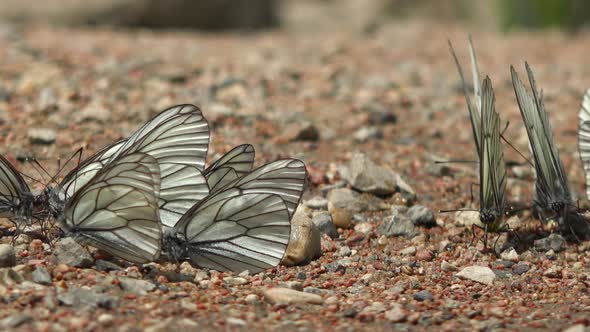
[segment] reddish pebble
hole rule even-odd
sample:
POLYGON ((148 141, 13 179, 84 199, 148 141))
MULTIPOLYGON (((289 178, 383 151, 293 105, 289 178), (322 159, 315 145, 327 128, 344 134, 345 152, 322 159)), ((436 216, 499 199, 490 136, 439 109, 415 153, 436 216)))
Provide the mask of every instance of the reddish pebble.
POLYGON ((422 261, 430 261, 432 260, 434 256, 432 252, 430 250, 422 249, 421 249, 416 252, 416 259, 422 261))

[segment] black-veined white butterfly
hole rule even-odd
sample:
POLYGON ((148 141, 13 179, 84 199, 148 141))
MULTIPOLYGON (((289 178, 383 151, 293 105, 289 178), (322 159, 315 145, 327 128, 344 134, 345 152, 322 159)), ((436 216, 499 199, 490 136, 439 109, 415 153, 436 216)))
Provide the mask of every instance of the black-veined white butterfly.
POLYGON ((549 217, 557 217, 559 222, 565 223, 575 236, 574 230, 569 222, 571 212, 576 209, 573 200, 564 168, 554 141, 553 134, 546 110, 545 111, 541 93, 537 89, 533 73, 529 65, 525 62, 526 71, 532 92, 532 96, 519 78, 515 69, 511 66, 512 81, 519 107, 526 129, 532 153, 535 172, 535 187, 533 205, 543 220, 550 213, 549 217))
POLYGON ((209 127, 199 108, 193 105, 177 105, 163 111, 143 126, 128 138, 117 142, 107 147, 95 154, 68 174, 56 188, 50 188, 48 193, 55 216, 59 215, 70 198, 102 169, 121 156, 139 152, 146 153, 155 158, 159 165, 161 177, 161 184, 159 194, 160 217, 163 225, 167 227, 173 227, 181 216, 196 202, 208 195, 209 191, 206 180, 202 174, 207 156, 209 137, 209 127))
POLYGON ((66 234, 73 237, 76 241, 102 249, 120 258, 136 263, 144 263, 153 261, 159 257, 161 247, 162 231, 158 210, 158 195, 160 191, 160 169, 157 159, 145 153, 136 152, 128 154, 124 154, 99 169, 92 178, 79 188, 65 204, 64 211, 58 218, 59 225, 66 234))
POLYGON ((583 166, 585 174, 586 180, 586 194, 588 199, 590 200, 590 89, 588 89, 585 94, 583 98, 582 104, 578 116, 579 120, 578 137, 578 147, 580 156, 583 166))
POLYGON ((245 175, 229 183, 192 207, 179 221, 171 232, 165 233, 163 246, 169 256, 176 261, 187 260, 200 267, 226 271, 240 272, 247 270, 252 274, 275 266, 281 261, 289 242, 291 225, 290 220, 301 198, 304 188, 307 173, 303 162, 295 159, 287 159, 273 162, 260 167, 245 175))
POLYGON ((45 219, 49 216, 50 211, 46 209, 41 198, 33 194, 30 188, 22 176, 16 169, 7 159, 0 155, 0 217, 9 218, 17 227, 27 226, 34 222, 45 219))
POLYGON ((507 224, 503 223, 507 208, 505 196, 506 186, 506 172, 503 151, 500 134, 500 119, 498 114, 495 110, 495 96, 490 78, 486 76, 482 84, 481 93, 481 123, 480 127, 481 137, 480 149, 481 153, 480 168, 480 219, 484 226, 484 246, 487 246, 487 231, 498 233, 507 230, 507 224))
POLYGON ((450 42, 449 46, 459 74, 468 109, 479 162, 480 190, 480 208, 479 213, 484 231, 484 247, 487 246, 487 232, 506 232, 506 226, 503 222, 507 208, 505 196, 506 178, 506 171, 501 141, 500 122, 499 114, 495 111, 495 97, 490 77, 486 77, 483 82, 479 81, 480 76, 475 51, 470 37, 469 42, 469 49, 471 61, 475 106, 471 101, 468 89, 461 66, 450 42))

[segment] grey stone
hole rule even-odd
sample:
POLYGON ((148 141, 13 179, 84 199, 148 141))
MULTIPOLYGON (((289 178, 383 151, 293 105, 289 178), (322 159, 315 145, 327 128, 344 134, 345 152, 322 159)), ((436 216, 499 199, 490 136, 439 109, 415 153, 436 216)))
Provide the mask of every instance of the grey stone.
POLYGON ((306 206, 311 209, 314 209, 327 210, 328 206, 328 201, 325 197, 317 196, 305 202, 305 206, 306 206))
POLYGON ((394 303, 391 309, 385 312, 385 318, 390 321, 390 322, 395 323, 401 322, 405 320, 407 316, 407 312, 403 309, 402 305, 398 303, 394 303))
POLYGON ((365 142, 371 139, 382 139, 384 136, 382 131, 380 128, 371 126, 372 127, 362 127, 355 132, 354 135, 355 140, 359 142, 365 142))
POLYGON ((53 130, 48 128, 32 128, 27 131, 27 137, 32 145, 33 144, 47 145, 55 143, 57 133, 53 130))
POLYGON ((321 234, 327 234, 330 238, 335 239, 339 237, 339 234, 336 227, 333 222, 330 213, 326 212, 322 212, 314 215, 312 219, 313 224, 315 225, 321 234))
POLYGON ((79 267, 84 268, 90 268, 93 264, 93 258, 88 252, 88 251, 79 244, 73 239, 68 237, 61 240, 57 243, 54 250, 54 254, 56 258, 58 264, 65 264, 69 266, 79 267))
POLYGON ((24 324, 32 322, 34 320, 32 316, 26 313, 14 313, 5 318, 0 321, 0 326, 4 327, 5 328, 16 328, 21 326, 24 324))
POLYGON ((100 103, 95 102, 89 104, 77 113, 76 114, 76 121, 80 123, 80 122, 93 121, 102 123, 107 121, 111 118, 111 114, 110 110, 100 103))
POLYGON ((404 236, 408 238, 411 238, 415 236, 419 233, 411 220, 404 215, 400 214, 385 218, 379 226, 377 232, 381 235, 388 236, 386 237, 395 236, 404 236))
POLYGON ((32 273, 32 278, 34 282, 39 284, 46 285, 51 285, 52 283, 52 278, 50 274, 45 267, 41 266, 38 266, 32 273))
POLYGON ((527 264, 521 263, 517 264, 512 266, 512 271, 514 274, 521 275, 527 272, 530 268, 531 267, 527 264))
POLYGON ((263 295, 267 302, 274 304, 322 304, 323 300, 322 296, 315 294, 295 290, 286 288, 272 288, 263 290, 263 295))
POLYGON ((430 292, 426 290, 422 290, 414 294, 413 297, 415 300, 420 301, 433 300, 433 296, 430 292))
POLYGON ((122 270, 120 266, 112 262, 103 260, 98 260, 95 262, 95 266, 96 270, 101 271, 107 272, 111 271, 115 271, 122 270))
POLYGON ((417 226, 421 226, 430 227, 436 226, 436 220, 434 214, 431 210, 426 207, 422 205, 414 205, 408 209, 406 214, 411 221, 417 226))
POLYGON ((0 268, 12 267, 16 265, 16 256, 14 248, 11 245, 7 244, 0 244, 0 268))
POLYGON ((539 251, 545 252, 551 249, 555 252, 559 252, 565 249, 566 244, 566 240, 560 235, 556 233, 552 233, 552 234, 545 238, 540 239, 534 241, 534 247, 539 251))
POLYGON ((149 292, 153 291, 157 286, 151 282, 146 280, 123 277, 119 278, 121 288, 125 291, 135 294, 139 296, 145 296, 149 292))
POLYGON ((362 153, 355 153, 351 158, 350 164, 347 171, 344 175, 345 179, 357 190, 370 193, 377 195, 386 195, 394 193, 397 189, 397 184, 398 174, 386 167, 376 165, 368 156, 362 153))
POLYGON ((107 294, 97 292, 91 289, 83 288, 73 288, 64 293, 57 295, 58 302, 62 305, 76 307, 76 308, 83 307, 87 307, 111 309, 117 306, 117 301, 111 296, 107 294))
POLYGON ((496 275, 489 267, 479 266, 469 266, 464 268, 459 272, 456 275, 461 278, 471 280, 483 284, 487 285, 491 285, 495 279, 496 275))

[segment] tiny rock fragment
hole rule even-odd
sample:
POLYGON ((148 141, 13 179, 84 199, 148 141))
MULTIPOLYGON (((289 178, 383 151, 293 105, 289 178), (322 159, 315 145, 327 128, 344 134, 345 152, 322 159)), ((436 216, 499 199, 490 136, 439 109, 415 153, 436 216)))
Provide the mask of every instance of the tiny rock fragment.
POLYGON ((461 278, 474 281, 486 285, 492 285, 496 277, 495 273, 488 267, 480 266, 469 266, 464 268, 459 272, 456 275, 461 278))
POLYGON ((411 221, 417 226, 432 227, 436 226, 436 220, 432 211, 426 207, 422 205, 414 205, 408 209, 406 214, 411 221))
POLYGON ((565 249, 566 243, 565 239, 560 235, 556 233, 552 233, 552 234, 545 238, 540 239, 534 241, 534 246, 538 251, 545 252, 551 249, 555 252, 559 252, 565 249))
POLYGON ((323 304, 323 298, 319 295, 295 290, 286 288, 271 288, 263 290, 263 294, 267 302, 274 304, 295 304, 299 303, 304 304, 323 304))
POLYGON ((15 252, 14 247, 8 244, 0 244, 0 268, 12 267, 16 265, 16 256, 15 252))
POLYGON ((321 234, 327 234, 330 238, 335 239, 339 237, 339 234, 336 227, 333 222, 330 213, 324 211, 319 213, 314 214, 312 221, 317 228, 321 234))
POLYGON ((32 276, 32 278, 34 282, 39 284, 46 285, 51 285, 52 283, 52 278, 50 274, 45 267, 41 266, 39 266, 33 271, 32 276))
POLYGON ((57 243, 53 252, 56 258, 56 264, 64 264, 70 266, 85 268, 91 267, 93 264, 93 258, 84 247, 77 243, 74 239, 68 237, 61 240, 57 243))
POLYGON ((415 300, 420 301, 433 300, 433 294, 426 290, 422 290, 414 294, 413 297, 415 300))
POLYGON ((418 231, 411 220, 404 215, 400 214, 385 218, 379 226, 377 230, 380 235, 389 236, 404 236, 408 238, 411 238, 418 234, 418 231))
POLYGON ((471 227, 474 225, 479 225, 481 226, 480 216, 478 211, 458 211, 455 215, 455 223, 460 226, 471 227))
POLYGON ((394 193, 397 189, 397 173, 390 169, 385 167, 376 165, 368 156, 362 153, 355 153, 351 158, 350 164, 347 173, 345 177, 352 187, 360 191, 378 195, 386 195, 394 193))
POLYGON ((111 112, 102 104, 97 102, 93 102, 88 105, 81 110, 76 115, 76 122, 94 121, 102 123, 109 120, 111 116, 111 112))
POLYGON ((450 272, 454 272, 458 270, 458 268, 454 265, 448 262, 443 260, 443 261, 441 264, 441 268, 443 271, 450 272))
POLYGON ((513 262, 517 262, 519 259, 518 253, 516 251, 513 247, 510 247, 502 252, 500 256, 504 260, 513 262))
POLYGON ((385 318, 390 321, 390 322, 395 323, 401 322, 405 320, 407 316, 407 312, 403 309, 402 305, 398 303, 394 303, 391 309, 385 312, 385 318))
POLYGON ((151 282, 146 280, 123 277, 120 277, 119 280, 122 290, 141 296, 147 295, 147 293, 153 291, 157 286, 151 282))
POLYGON ((311 209, 314 209, 327 210, 328 206, 328 201, 327 199, 320 196, 317 196, 305 202, 305 206, 311 209))
POLYGON ((56 133, 54 130, 47 128, 32 128, 27 131, 27 136, 31 144, 47 145, 55 143, 56 138, 56 133))

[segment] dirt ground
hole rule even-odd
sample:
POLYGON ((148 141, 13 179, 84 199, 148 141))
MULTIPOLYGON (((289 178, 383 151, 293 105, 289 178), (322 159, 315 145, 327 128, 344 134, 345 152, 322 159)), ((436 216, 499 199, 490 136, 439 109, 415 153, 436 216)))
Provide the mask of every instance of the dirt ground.
MULTIPOLYGON (((6 329, 62 331, 86 330, 161 331, 176 328, 215 330, 347 331, 362 330, 561 330, 576 324, 590 325, 590 269, 589 242, 568 242, 564 250, 549 254, 535 249, 532 242, 548 234, 533 232, 517 245, 518 257, 513 263, 481 251, 481 244, 470 246, 471 228, 457 225, 454 213, 438 215, 437 210, 465 208, 470 202, 469 186, 478 180, 474 164, 434 165, 433 160, 474 160, 475 154, 467 112, 447 42, 450 37, 467 70, 467 35, 472 33, 482 73, 492 77, 501 121, 511 121, 505 136, 521 151, 528 152, 526 137, 511 85, 509 67, 512 63, 524 75, 523 60, 527 60, 535 71, 538 85, 543 89, 555 136, 572 185, 585 207, 584 178, 577 152, 577 114, 583 93, 590 86, 589 33, 570 35, 554 32, 500 34, 418 22, 402 22, 362 35, 332 33, 300 34, 277 31, 252 34, 212 34, 69 28, 0 26, 0 152, 31 177, 41 177, 24 158, 35 156, 51 175, 57 171, 57 158, 66 159, 79 147, 85 148, 85 156, 109 143, 128 135, 161 109, 180 103, 199 104, 212 127, 212 156, 247 141, 256 147, 258 164, 286 156, 304 159, 312 180, 304 200, 326 193, 321 189, 339 182, 339 167, 347 164, 353 152, 365 152, 376 162, 397 171, 417 193, 416 200, 407 204, 422 204, 436 213, 437 227, 419 229, 421 234, 413 238, 381 236, 376 229, 388 216, 389 205, 402 204, 402 194, 377 198, 387 211, 361 211, 354 223, 370 223, 372 229, 340 229, 340 239, 322 238, 323 257, 307 265, 287 268, 282 266, 233 284, 227 274, 205 273, 204 282, 172 281, 172 277, 156 276, 157 288, 140 295, 113 289, 117 276, 148 278, 147 268, 130 266, 111 272, 54 265, 33 248, 19 253, 18 262, 26 267, 45 264, 53 277, 51 286, 7 286, 1 294, 0 319, 6 329), (264 288, 287 285, 321 295, 324 304, 272 305, 262 297, 264 288), (114 298, 115 305, 64 305, 59 292, 83 286, 101 289, 114 298), (456 277, 456 271, 471 265, 489 266, 497 275, 491 286, 456 277), (357 132, 364 127, 380 133, 366 137, 357 132), (332 269, 334 261, 349 260, 345 268, 332 269), (516 273, 513 265, 528 266, 527 272, 516 273)), ((524 206, 531 204, 532 173, 517 154, 506 148, 510 179, 508 183, 509 199, 524 206)), ((537 223, 525 210, 520 216, 522 224, 534 228, 537 223)))

